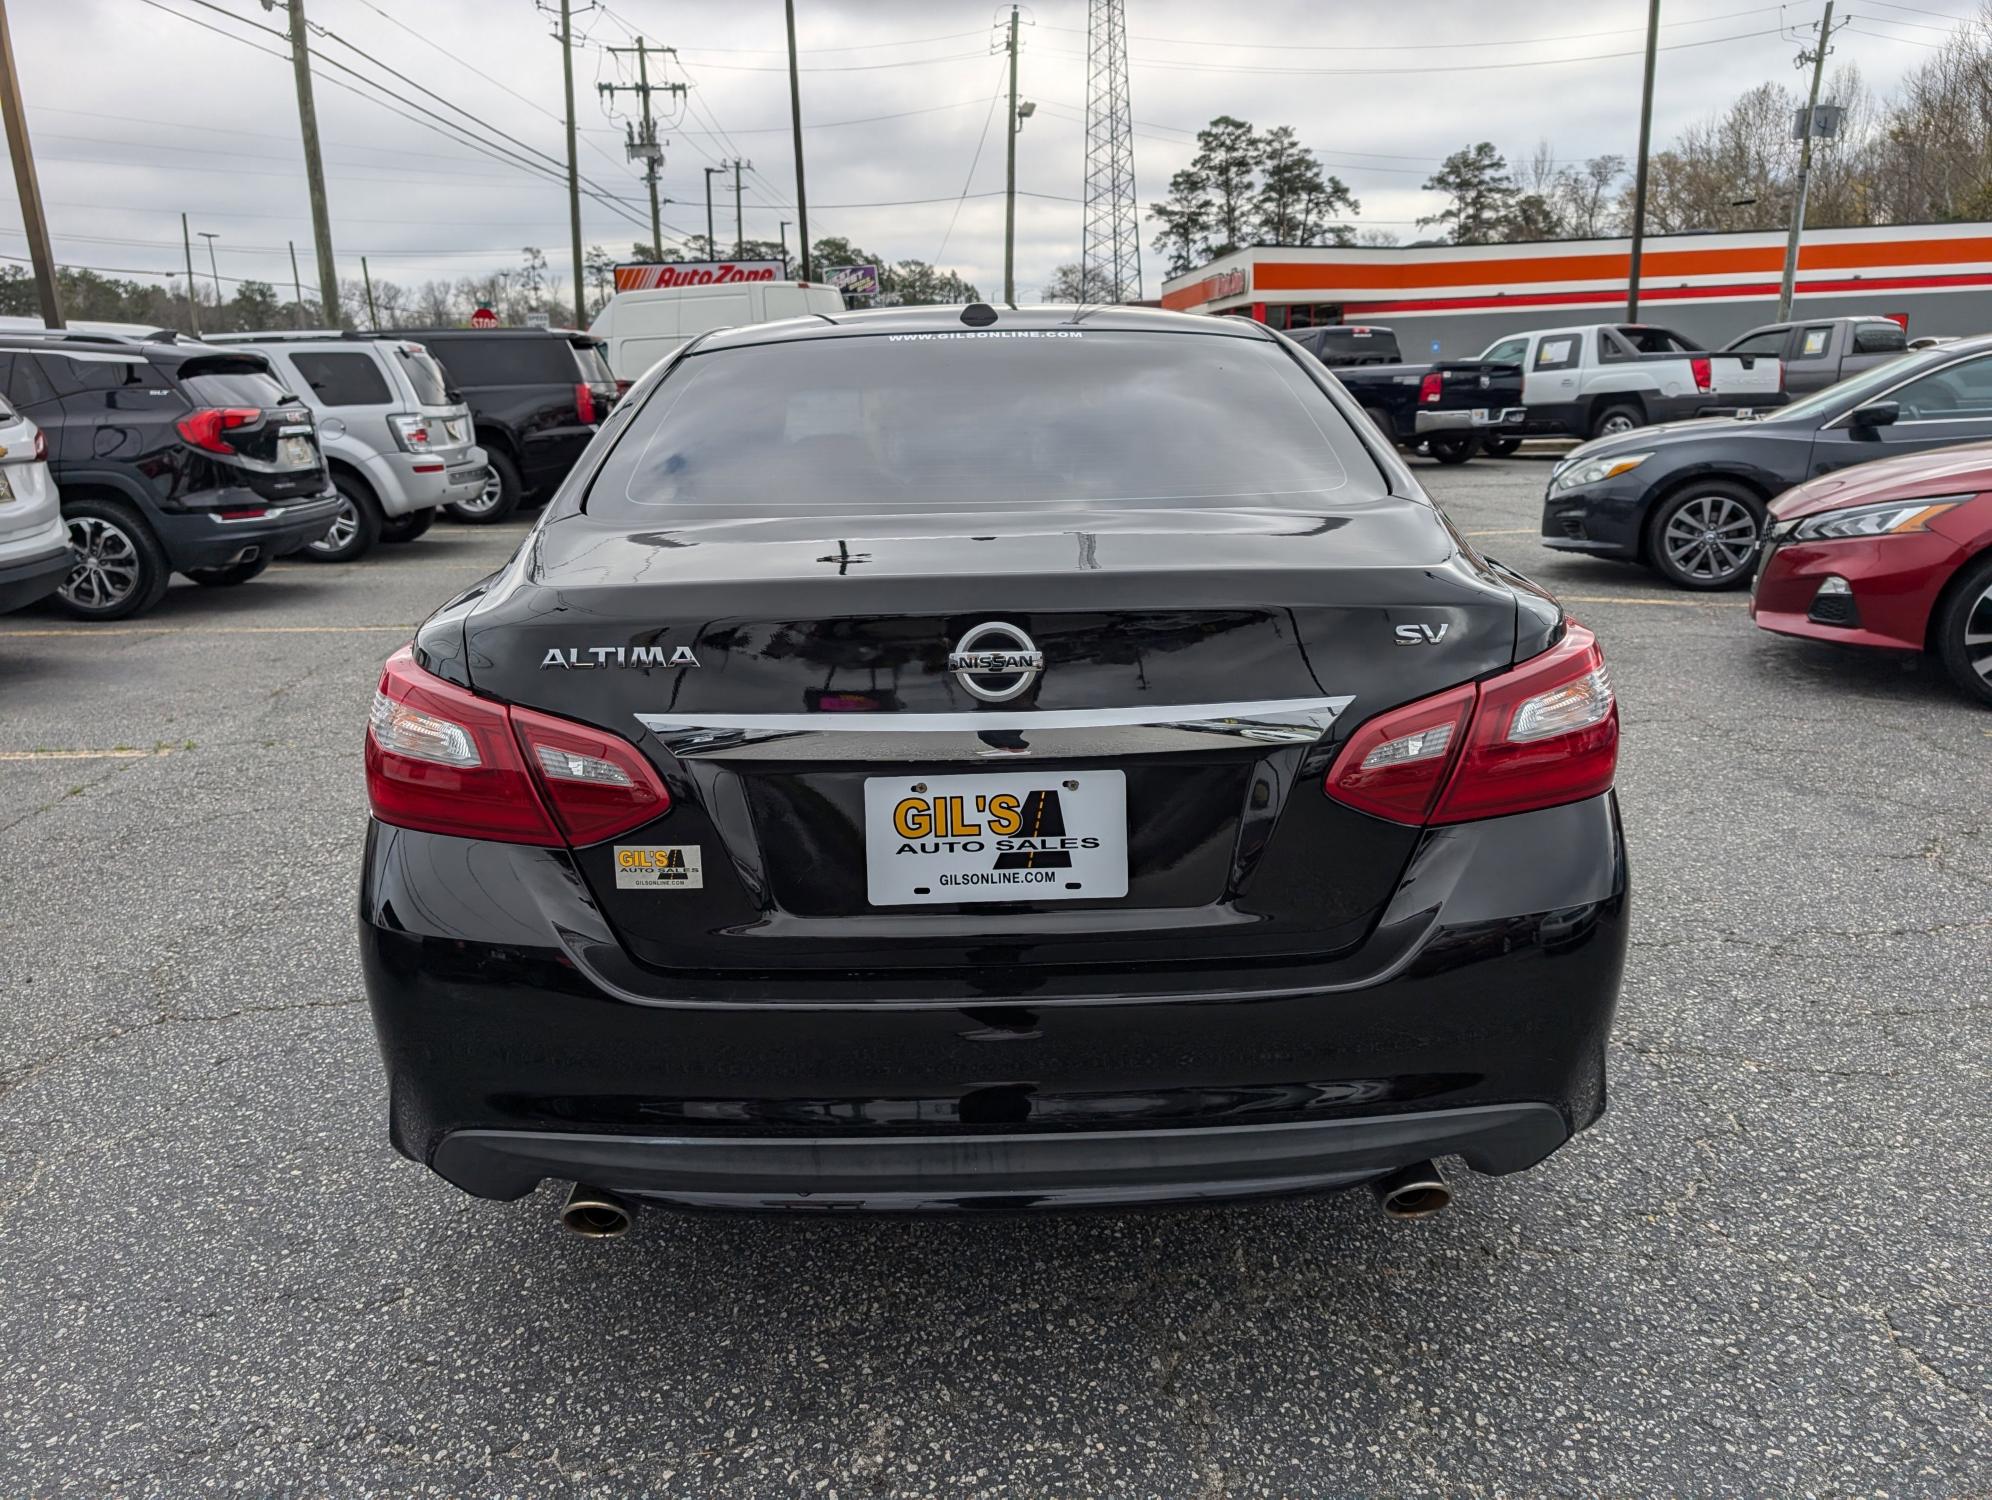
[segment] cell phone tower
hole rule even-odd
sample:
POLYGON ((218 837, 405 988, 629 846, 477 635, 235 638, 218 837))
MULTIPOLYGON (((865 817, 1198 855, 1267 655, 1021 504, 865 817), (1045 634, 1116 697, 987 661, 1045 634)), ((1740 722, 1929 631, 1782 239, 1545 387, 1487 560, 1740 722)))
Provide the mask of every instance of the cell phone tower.
POLYGON ((1087 301, 1116 303, 1138 300, 1142 294, 1130 90, 1123 0, 1089 0, 1085 189, 1081 268, 1083 293, 1087 301))

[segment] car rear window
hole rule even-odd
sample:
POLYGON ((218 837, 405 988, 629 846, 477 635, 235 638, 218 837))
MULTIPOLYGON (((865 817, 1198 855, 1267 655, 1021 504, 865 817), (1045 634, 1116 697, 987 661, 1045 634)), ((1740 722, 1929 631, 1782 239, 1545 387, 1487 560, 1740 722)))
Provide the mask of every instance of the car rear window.
POLYGON ((575 385, 575 365, 566 339, 557 336, 471 335, 426 341, 431 352, 438 357, 456 387, 548 384, 575 385))
POLYGON ((592 384, 614 384, 616 379, 599 346, 594 344, 574 343, 571 347, 583 381, 592 384))
POLYGON ((329 407, 339 407, 388 404, 392 399, 390 388, 371 355, 357 352, 332 352, 318 353, 299 351, 289 355, 292 364, 320 401, 329 407))
POLYGON ((1283 348, 1246 338, 1055 329, 988 334, 920 333, 813 339, 711 351, 684 359, 634 417, 590 491, 589 512, 649 521, 659 509, 796 516, 993 510, 1217 507, 1309 511, 1365 473, 1378 494, 1381 480, 1347 419, 1283 348))
POLYGON ((224 359, 211 358, 185 362, 178 371, 179 385, 198 406, 272 407, 291 399, 291 394, 260 360, 224 359))
POLYGON ((397 348, 395 352, 420 404, 426 406, 439 406, 452 404, 447 378, 440 364, 425 349, 416 348, 397 348))

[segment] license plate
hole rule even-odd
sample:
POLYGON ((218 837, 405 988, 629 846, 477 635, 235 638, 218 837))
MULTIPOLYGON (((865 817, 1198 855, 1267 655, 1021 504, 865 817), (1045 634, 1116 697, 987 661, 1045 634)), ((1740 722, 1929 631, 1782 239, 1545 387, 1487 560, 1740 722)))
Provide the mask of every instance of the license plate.
POLYGON ((0 470, 0 503, 9 503, 15 498, 10 480, 4 470, 0 470))
POLYGON ((1492 419, 1489 410, 1484 408, 1477 408, 1472 410, 1472 420, 1474 426, 1487 426, 1492 419))
POLYGON ((460 441, 464 435, 463 423, 461 419, 451 419, 446 421, 444 425, 447 436, 451 441, 460 441))
POLYGON ((280 460, 287 467, 307 467, 317 465, 317 454, 308 436, 287 436, 280 439, 280 460))
POLYGON ((1116 770, 925 777, 873 777, 864 783, 868 899, 875 906, 1010 901, 1076 900, 1125 897, 1128 889, 1125 776, 1116 770))

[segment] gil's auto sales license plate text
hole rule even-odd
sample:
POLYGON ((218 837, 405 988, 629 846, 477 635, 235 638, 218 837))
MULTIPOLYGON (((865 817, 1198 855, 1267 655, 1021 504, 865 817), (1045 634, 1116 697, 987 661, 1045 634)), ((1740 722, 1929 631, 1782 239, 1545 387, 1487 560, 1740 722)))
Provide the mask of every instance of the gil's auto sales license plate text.
POLYGON ((872 777, 864 783, 868 897, 873 905, 1096 899, 1126 896, 1128 888, 1125 776, 1117 770, 925 777, 872 777))

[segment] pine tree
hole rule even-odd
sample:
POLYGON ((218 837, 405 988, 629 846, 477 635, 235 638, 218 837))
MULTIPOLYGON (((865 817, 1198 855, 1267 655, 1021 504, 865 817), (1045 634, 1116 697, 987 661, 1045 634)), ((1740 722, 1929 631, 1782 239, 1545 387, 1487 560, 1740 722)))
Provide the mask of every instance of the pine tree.
POLYGON ((1450 154, 1438 171, 1422 185, 1428 191, 1444 192, 1451 201, 1441 213, 1418 219, 1419 226, 1448 225, 1445 237, 1457 244, 1483 244, 1497 238, 1519 193, 1508 171, 1507 162, 1489 141, 1450 154))

